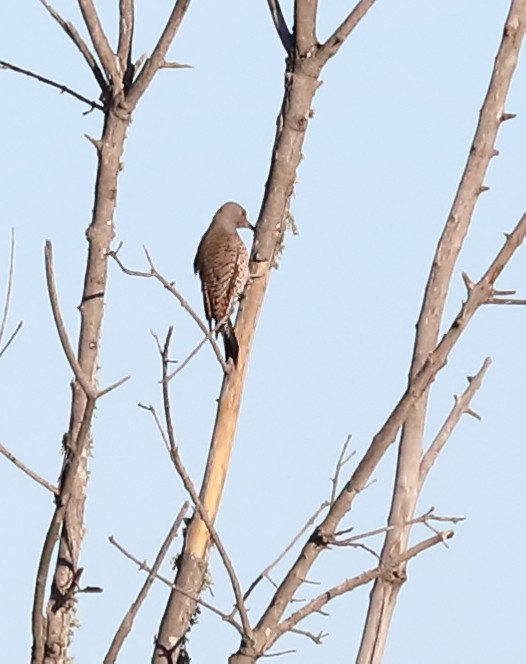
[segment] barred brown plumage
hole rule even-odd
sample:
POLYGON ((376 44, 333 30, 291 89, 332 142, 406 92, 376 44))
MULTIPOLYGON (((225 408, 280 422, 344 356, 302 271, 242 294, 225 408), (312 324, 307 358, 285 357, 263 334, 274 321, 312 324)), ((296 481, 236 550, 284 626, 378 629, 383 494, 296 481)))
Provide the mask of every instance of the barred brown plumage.
POLYGON ((237 228, 255 228, 248 222, 245 209, 235 202, 226 202, 215 214, 209 227, 200 241, 194 261, 194 272, 200 276, 206 318, 211 330, 214 324, 221 324, 216 333, 221 332, 224 340, 226 360, 232 359, 236 366, 239 351, 238 342, 230 318, 236 300, 245 288, 249 275, 247 250, 237 232, 237 228))

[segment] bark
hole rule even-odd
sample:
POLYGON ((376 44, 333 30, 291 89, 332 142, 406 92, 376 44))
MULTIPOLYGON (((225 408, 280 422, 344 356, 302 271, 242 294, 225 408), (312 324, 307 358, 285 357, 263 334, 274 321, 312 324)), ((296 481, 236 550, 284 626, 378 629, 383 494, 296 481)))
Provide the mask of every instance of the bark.
MULTIPOLYGON (((41 613, 41 603, 48 572, 41 559, 36 587, 33 617, 33 640, 32 663, 59 664, 66 663, 75 602, 75 585, 77 581, 79 556, 84 534, 84 513, 87 479, 87 467, 90 445, 90 431, 94 405, 88 398, 78 382, 74 382, 72 388, 72 400, 68 433, 64 436, 64 459, 59 488, 60 493, 48 536, 60 530, 57 562, 53 577, 52 587, 44 618, 41 613)), ((96 381, 104 308, 104 299, 107 282, 107 253, 114 235, 113 217, 116 205, 117 182, 129 116, 110 110, 106 117, 98 149, 98 165, 92 221, 87 229, 88 255, 80 308, 81 323, 78 348, 78 360, 81 368, 93 386, 96 381)), ((49 545, 43 549, 43 558, 48 553, 49 545)), ((45 539, 50 544, 54 537, 45 539)))

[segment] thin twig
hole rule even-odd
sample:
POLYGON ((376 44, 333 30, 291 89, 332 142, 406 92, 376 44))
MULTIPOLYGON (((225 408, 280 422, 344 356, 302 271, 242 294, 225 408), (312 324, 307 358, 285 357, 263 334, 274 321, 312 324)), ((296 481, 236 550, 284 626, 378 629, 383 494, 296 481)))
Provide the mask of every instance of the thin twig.
MULTIPOLYGON (((434 514, 434 507, 431 507, 428 511, 421 515, 412 519, 408 520, 401 524, 393 524, 357 534, 342 540, 331 539, 329 543, 344 546, 352 544, 360 540, 367 539, 389 531, 411 525, 422 524, 427 525, 430 520, 453 523, 456 524, 464 520, 464 517, 450 516, 440 516, 434 514)), ((343 531, 339 533, 335 533, 335 538, 343 533, 343 531)))
POLYGON ((7 350, 23 326, 23 321, 20 321, 13 332, 8 339, 3 347, 0 351, 0 359, 3 355, 7 350))
POLYGON ((160 66, 161 69, 193 69, 193 65, 171 61, 163 61, 163 62, 160 66))
POLYGON ((142 561, 135 557, 120 544, 116 540, 112 535, 107 540, 114 546, 127 558, 138 565, 139 569, 146 572, 150 575, 175 591, 197 603, 220 617, 226 622, 234 626, 239 633, 243 636, 242 628, 232 616, 218 609, 207 602, 184 591, 175 586, 170 580, 158 573, 153 573, 153 568, 147 565, 145 561, 142 561))
MULTIPOLYGON (((301 529, 293 538, 283 551, 279 555, 279 556, 262 571, 250 585, 244 595, 243 599, 246 600, 263 578, 266 578, 270 580, 268 575, 273 568, 281 561, 297 542, 310 526, 314 524, 321 512, 329 506, 329 502, 325 501, 318 508, 301 529)), ((305 579, 304 582, 308 582, 305 579)))
POLYGON ((62 17, 57 10, 52 7, 47 0, 39 0, 55 21, 60 25, 76 46, 91 70, 101 90, 105 92, 108 86, 106 79, 95 59, 88 46, 82 38, 73 24, 62 17))
POLYGON ((45 264, 46 280, 50 302, 55 323, 61 344, 69 364, 77 380, 87 396, 95 400, 107 394, 117 388, 130 379, 129 375, 124 377, 107 387, 99 391, 94 388, 82 369, 79 363, 70 343, 60 310, 55 282, 53 263, 53 250, 51 241, 46 241, 45 246, 45 264))
POLYGON ((90 379, 86 376, 77 359, 70 343, 60 310, 56 288, 54 275, 53 260, 53 248, 51 243, 48 239, 45 243, 45 268, 47 288, 52 311, 55 324, 64 353, 76 379, 84 391, 87 396, 93 399, 96 397, 96 390, 92 385, 90 379))
MULTIPOLYGON (((124 641, 132 629, 135 618, 151 587, 163 561, 171 545, 177 534, 183 520, 189 507, 189 503, 185 502, 179 511, 177 516, 159 550, 146 580, 138 593, 136 598, 128 610, 114 636, 107 653, 102 664, 113 664, 116 660, 124 641)), ((110 542, 115 545, 115 540, 110 538, 110 542)))
POLYGON ((323 639, 329 634, 321 631, 316 635, 310 632, 296 628, 290 630, 290 633, 306 637, 312 641, 317 645, 321 645, 323 639))
POLYGON ((331 506, 334 502, 337 494, 340 475, 342 469, 345 464, 355 455, 355 451, 351 452, 351 454, 347 456, 346 455, 347 450, 351 440, 351 435, 349 434, 346 438, 342 447, 342 449, 336 465, 335 472, 333 478, 331 478, 332 488, 330 502, 331 506))
POLYGON ((166 380, 169 381, 182 371, 198 353, 203 346, 209 341, 209 336, 213 334, 213 330, 209 332, 190 353, 185 359, 171 374, 167 375, 166 380))
POLYGON ((39 484, 55 495, 59 494, 58 488, 43 478, 24 464, 18 459, 6 448, 0 442, 0 453, 6 457, 10 461, 18 468, 39 484))
POLYGON ((15 247, 15 232, 13 227, 11 230, 10 247, 8 263, 8 273, 4 306, 0 323, 0 346, 4 335, 7 324, 11 300, 14 277, 15 247))
POLYGON ((483 365, 476 375, 468 379, 468 386, 460 397, 456 398, 454 405, 435 438, 423 456, 420 463, 419 478, 419 493, 422 488, 428 473, 440 453, 463 415, 470 412, 470 403, 474 395, 480 388, 485 375, 491 363, 491 359, 489 357, 484 360, 483 365))
POLYGON ((443 531, 423 541, 408 549, 392 561, 388 569, 382 564, 325 591, 319 595, 278 625, 273 634, 271 640, 273 644, 282 634, 291 630, 302 620, 309 615, 318 611, 331 600, 343 594, 351 591, 385 574, 391 568, 395 568, 402 563, 406 562, 424 551, 453 537, 453 531, 443 531))
POLYGON ((104 110, 104 108, 101 104, 82 95, 73 90, 69 87, 34 72, 17 66, 11 63, 4 61, 0 61, 0 69, 10 70, 35 79, 41 82, 57 89, 62 93, 67 94, 88 105, 93 109, 104 110))
POLYGON ((150 267, 150 272, 134 270, 126 267, 121 260, 118 255, 121 245, 116 250, 108 252, 108 256, 114 259, 122 272, 130 276, 145 278, 153 278, 160 282, 177 300, 181 306, 191 317, 209 341, 213 349, 217 359, 226 374, 229 370, 223 358, 220 347, 209 330, 207 326, 174 285, 174 283, 167 280, 158 271, 154 265, 150 255, 145 247, 144 251, 150 267))
POLYGON ((122 385, 126 382, 131 379, 131 375, 127 375, 99 391, 97 391, 95 396, 97 400, 98 399, 106 395, 110 392, 116 389, 122 385))

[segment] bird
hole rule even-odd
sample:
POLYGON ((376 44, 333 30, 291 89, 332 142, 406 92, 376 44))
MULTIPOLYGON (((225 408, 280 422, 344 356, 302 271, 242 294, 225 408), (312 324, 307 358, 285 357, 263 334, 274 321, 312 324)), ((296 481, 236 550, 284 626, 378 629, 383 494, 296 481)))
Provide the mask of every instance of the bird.
POLYGON ((205 315, 211 332, 216 325, 216 337, 221 333, 223 338, 226 362, 230 360, 237 366, 239 344, 230 317, 236 301, 243 292, 249 277, 249 260, 247 250, 237 231, 240 228, 248 228, 254 231, 254 226, 248 221, 245 209, 236 202, 229 201, 223 204, 214 215, 209 227, 201 238, 193 264, 194 272, 200 277, 205 315))

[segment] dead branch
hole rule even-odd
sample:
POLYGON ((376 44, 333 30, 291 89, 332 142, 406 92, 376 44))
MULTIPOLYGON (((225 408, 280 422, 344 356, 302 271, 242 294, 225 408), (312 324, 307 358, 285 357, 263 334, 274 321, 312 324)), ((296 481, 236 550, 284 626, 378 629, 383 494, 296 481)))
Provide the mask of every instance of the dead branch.
MULTIPOLYGON (((93 55, 73 26, 65 21, 46 1, 41 3, 66 32, 86 59, 102 90, 101 98, 104 120, 101 138, 91 139, 97 150, 97 173, 92 217, 86 233, 88 252, 80 307, 80 327, 77 356, 73 355, 67 336, 62 333, 61 342, 68 351, 68 358, 76 379, 73 383, 70 415, 57 503, 43 546, 36 580, 32 622, 33 640, 31 664, 42 664, 45 659, 54 664, 67 655, 70 628, 75 605, 73 593, 78 591, 75 582, 80 552, 85 532, 84 511, 88 478, 88 448, 95 400, 123 383, 123 379, 99 392, 95 392, 108 272, 108 255, 114 232, 113 219, 117 200, 118 178, 128 125, 140 94, 131 99, 128 94, 134 71, 129 57, 123 70, 118 54, 113 52, 99 19, 93 0, 77 0, 94 49, 93 55), (50 596, 43 616, 44 590, 50 567, 50 560, 58 539, 58 544, 50 596), (100 59, 101 69, 94 58, 100 59), (85 379, 82 386, 79 377, 85 379)), ((121 54, 132 47, 133 5, 123 0, 119 11, 128 13, 120 25, 121 54)), ((175 31, 161 35, 165 52, 175 31)), ((140 95, 144 92, 154 72, 149 79, 144 77, 140 95)))
POLYGON ((272 630, 296 593, 302 579, 306 577, 312 565, 319 555, 329 544, 338 524, 346 513, 350 510, 356 496, 362 491, 379 462, 389 447, 394 441, 410 410, 447 361, 449 354, 476 311, 491 297, 493 290, 493 282, 498 276, 526 235, 526 213, 512 232, 508 235, 504 244, 479 282, 475 284, 449 329, 433 352, 428 357, 420 372, 410 382, 406 391, 385 423, 374 437, 368 449, 357 466, 349 481, 345 485, 328 511, 327 515, 303 547, 299 555, 271 600, 266 610, 254 630, 254 636, 257 644, 259 636, 272 630))
MULTIPOLYGON (((213 335, 214 330, 209 331, 208 327, 175 286, 174 282, 170 282, 158 271, 154 265, 148 250, 144 248, 145 255, 149 264, 150 268, 149 272, 134 270, 128 268, 123 264, 118 255, 121 245, 116 250, 108 252, 108 256, 114 259, 121 271, 130 276, 145 278, 153 278, 160 282, 177 300, 181 306, 190 316, 198 326, 210 343, 219 362, 224 372, 228 372, 228 368, 223 358, 221 350, 213 335)), ((173 377, 169 375, 168 380, 173 377)))
POLYGON ((344 442, 341 452, 336 465, 335 472, 333 478, 331 478, 332 488, 330 500, 330 504, 333 504, 337 494, 340 476, 341 471, 344 465, 355 455, 355 451, 351 452, 347 457, 346 453, 351 440, 351 435, 349 434, 344 442))
POLYGON ((28 467, 13 455, 5 446, 0 443, 0 453, 6 457, 10 461, 18 468, 32 479, 55 495, 58 495, 59 492, 57 488, 28 467))
POLYGON ((11 231, 10 247, 8 263, 7 279, 6 292, 2 316, 0 320, 0 346, 6 329, 8 318, 12 295, 14 275, 15 249, 15 235, 13 227, 11 231))
MULTIPOLYGON (((235 329, 240 348, 237 369, 224 377, 200 495, 200 501, 211 522, 215 521, 221 499, 238 419, 249 354, 257 322, 269 281, 274 258, 282 243, 298 169, 302 156, 302 146, 311 116, 311 103, 320 84, 319 79, 325 60, 321 57, 295 57, 285 59, 285 86, 282 104, 276 125, 276 133, 268 178, 257 224, 251 256, 250 273, 260 278, 252 279, 239 308, 235 329)), ((204 568, 211 539, 206 523, 197 515, 190 525, 175 584, 196 595, 202 586, 202 573, 189 574, 199 563, 204 568)), ((193 607, 185 607, 164 617, 159 630, 159 642, 165 645, 186 633, 193 607)), ((260 645, 265 641, 264 630, 258 630, 257 640, 260 645)), ((315 34, 315 25, 311 29, 303 26, 303 34, 315 34)), ((154 656, 153 663, 161 664, 161 657, 154 656)), ((299 574, 299 578, 306 578, 308 574, 299 574)))
POLYGON ((168 579, 157 572, 153 572, 153 567, 148 566, 145 561, 142 561, 137 558, 121 545, 117 541, 112 535, 107 540, 115 547, 127 558, 138 565, 139 569, 148 573, 151 578, 159 580, 165 585, 172 589, 172 591, 183 595, 191 599, 208 610, 222 618, 222 620, 232 625, 243 636, 242 628, 232 616, 218 609, 209 603, 199 598, 189 595, 184 591, 179 589, 168 579))
POLYGON ((53 248, 51 243, 48 239, 45 243, 45 263, 46 281, 50 303, 55 324, 59 337, 63 351, 76 379, 84 391, 87 397, 95 399, 96 391, 89 379, 84 373, 78 361, 70 343, 60 310, 56 289, 53 264, 53 248))
POLYGON ((92 72, 102 92, 106 92, 108 84, 101 70, 89 48, 76 29, 74 25, 70 22, 65 20, 46 0, 39 0, 51 16, 60 26, 71 39, 85 60, 88 66, 92 72))
POLYGON ((190 4, 190 0, 176 0, 174 6, 163 31, 150 57, 147 58, 144 65, 130 89, 128 95, 128 100, 132 105, 136 104, 151 82, 155 74, 165 61, 167 52, 180 26, 190 4))
POLYGON ((317 0, 302 0, 294 2, 294 24, 295 50, 299 57, 312 57, 317 47, 316 27, 317 19, 317 0))
POLYGON ((491 363, 491 358, 486 358, 481 368, 474 377, 468 377, 468 386, 460 397, 455 397, 455 402, 453 407, 441 428, 420 461, 419 484, 418 492, 420 493, 428 473, 463 415, 466 414, 473 414, 469 407, 472 399, 475 394, 480 388, 485 375, 491 363))
POLYGON ((35 79, 59 90, 61 94, 63 93, 67 94, 88 105, 93 109, 104 110, 103 106, 99 103, 86 97, 66 86, 53 80, 31 71, 17 66, 11 63, 4 61, 0 61, 0 69, 10 70, 35 79))
POLYGON ((327 590, 319 595, 278 625, 272 637, 272 644, 282 635, 293 628, 306 617, 317 612, 331 600, 358 587, 366 584, 375 579, 387 574, 398 565, 411 559, 430 548, 453 537, 453 531, 443 531, 427 539, 408 549, 392 562, 392 567, 388 568, 383 563, 372 569, 327 590))
POLYGON ((374 4, 376 0, 360 0, 346 18, 323 45, 319 46, 318 56, 325 62, 336 54, 343 43, 357 26, 374 4))
POLYGON ((98 391, 91 385, 88 378, 83 372, 71 346, 61 313, 56 289, 53 264, 53 250, 52 243, 48 240, 45 244, 45 267, 47 288, 55 324, 64 353, 77 381, 81 386, 87 396, 94 400, 96 400, 117 388, 130 379, 130 376, 126 376, 107 387, 102 390, 98 391))
POLYGON ((290 630, 290 633, 306 637, 312 641, 317 645, 321 645, 323 640, 329 634, 321 631, 316 635, 310 632, 295 628, 290 630))
MULTIPOLYGON (((292 539, 290 542, 274 561, 267 566, 256 578, 250 585, 243 597, 245 602, 250 595, 263 578, 271 579, 269 577, 270 572, 287 554, 299 540, 303 535, 316 521, 321 512, 327 508, 331 504, 325 501, 318 508, 308 520, 301 529, 292 539)), ((308 581, 304 579, 303 583, 308 583, 308 581)))
POLYGON ((287 54, 291 56, 294 43, 294 39, 293 35, 289 29, 285 20, 280 4, 279 0, 267 0, 274 25, 281 42, 287 54))
POLYGON ((119 81, 118 70, 116 64, 116 56, 112 50, 107 37, 103 29, 96 9, 92 0, 78 0, 78 4, 85 24, 89 34, 94 49, 102 65, 108 79, 113 85, 117 85, 119 81))
MULTIPOLYGON (((505 104, 523 40, 526 23, 526 0, 512 0, 489 84, 463 174, 434 256, 417 325, 414 349, 410 372, 411 381, 425 370, 429 355, 436 346, 451 278, 467 233, 478 197, 484 190, 484 181, 490 160, 496 155, 495 142, 498 131, 505 118, 505 104)), ((418 497, 423 435, 427 408, 428 391, 424 390, 422 397, 415 405, 404 424, 399 449, 395 487, 388 523, 401 523, 413 515, 418 497)), ((379 664, 383 655, 388 629, 401 585, 392 586, 389 581, 378 578, 372 591, 362 640, 356 664, 379 664)), ((387 532, 381 558, 393 558, 406 547, 410 528, 387 532)), ((494 281, 484 285, 490 290, 481 297, 486 304, 493 295, 494 281)))
POLYGON ((159 68, 162 69, 193 69, 193 65, 191 65, 183 63, 175 62, 163 61, 159 68))
POLYGON ((180 456, 175 437, 172 420, 167 377, 168 373, 169 351, 173 328, 169 327, 161 356, 163 377, 162 382, 163 404, 166 432, 162 427, 154 407, 149 406, 148 410, 152 413, 158 429, 176 470, 193 502, 198 513, 208 528, 228 575, 234 594, 236 607, 239 613, 245 635, 248 639, 252 632, 240 584, 231 561, 219 535, 202 504, 194 485, 188 474, 180 456))
POLYGON ((397 524, 389 525, 368 531, 360 533, 345 539, 335 539, 347 531, 336 532, 330 542, 331 545, 347 546, 364 539, 370 538, 397 528, 400 528, 411 525, 420 524, 428 525, 429 521, 433 521, 447 522, 456 524, 464 520, 464 517, 446 516, 434 515, 434 507, 431 507, 428 511, 421 515, 401 524, 397 524))
POLYGON ((0 350, 0 358, 2 357, 16 337, 18 333, 19 333, 23 326, 23 321, 20 321, 4 345, 0 350))
MULTIPOLYGON (((171 545, 177 534, 189 507, 189 503, 185 502, 179 511, 177 516, 159 550, 152 566, 148 571, 148 575, 136 598, 125 615, 114 636, 107 653, 102 664, 114 664, 117 658, 124 641, 131 631, 136 616, 150 589, 163 561, 166 556, 171 545)), ((109 537, 109 541, 123 552, 123 550, 113 537, 109 537)))
POLYGON ((11 229, 10 249, 8 262, 7 279, 6 292, 2 314, 0 321, 0 358, 2 357, 16 337, 23 325, 23 321, 19 321, 19 322, 3 346, 1 346, 7 325, 12 297, 14 278, 15 248, 15 233, 14 229, 11 229))

